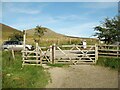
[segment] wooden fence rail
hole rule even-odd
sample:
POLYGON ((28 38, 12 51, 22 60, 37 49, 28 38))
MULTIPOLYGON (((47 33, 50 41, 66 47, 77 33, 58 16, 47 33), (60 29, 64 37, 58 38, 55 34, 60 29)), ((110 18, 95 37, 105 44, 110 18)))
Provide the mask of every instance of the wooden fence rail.
POLYGON ((77 63, 79 62, 83 62, 83 61, 87 62, 91 62, 96 63, 96 61, 98 58, 98 49, 96 45, 88 45, 87 48, 84 49, 82 45, 53 45, 50 51, 51 51, 51 57, 52 57, 51 59, 53 64, 56 63, 61 62, 65 63, 66 62, 74 62, 72 63, 77 62, 77 63))
POLYGON ((22 66, 27 65, 42 65, 42 63, 49 62, 49 56, 48 58, 49 54, 49 48, 43 47, 42 48, 38 46, 38 43, 36 43, 36 49, 32 51, 26 50, 24 50, 22 51, 23 55, 22 54, 23 61, 22 59, 23 63, 22 66), (46 49, 46 51, 41 50, 43 49, 46 49))
POLYGON ((42 65, 43 59, 48 60, 46 61, 53 64, 56 63, 65 63, 69 62, 70 64, 75 62, 79 63, 80 62, 91 62, 96 63, 96 62, 98 59, 98 57, 110 57, 117 58, 115 57, 119 58, 120 56, 120 45, 87 45, 87 48, 84 49, 82 45, 54 45, 56 44, 49 46, 51 47, 39 47, 37 43, 36 45, 36 49, 32 51, 25 50, 25 48, 22 52, 23 54, 22 58, 23 56, 23 65, 38 65, 42 65), (28 59, 30 58, 35 58, 33 59, 28 59), (26 63, 27 61, 27 64, 26 63))
POLYGON ((116 58, 120 57, 120 45, 98 45, 98 53, 99 57, 111 57, 116 58))

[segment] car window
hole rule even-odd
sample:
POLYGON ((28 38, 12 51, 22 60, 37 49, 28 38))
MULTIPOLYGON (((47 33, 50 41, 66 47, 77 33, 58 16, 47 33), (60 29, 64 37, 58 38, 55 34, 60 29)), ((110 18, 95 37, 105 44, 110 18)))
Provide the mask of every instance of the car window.
POLYGON ((9 45, 11 43, 7 41, 3 43, 5 44, 3 45, 9 45))
POLYGON ((17 41, 8 41, 4 42, 4 45, 21 45, 21 43, 17 41))

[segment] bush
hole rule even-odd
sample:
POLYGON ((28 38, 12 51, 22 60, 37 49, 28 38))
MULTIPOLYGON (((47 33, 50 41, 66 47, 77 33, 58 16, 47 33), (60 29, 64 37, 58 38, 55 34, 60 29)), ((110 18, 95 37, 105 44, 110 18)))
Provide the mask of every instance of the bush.
POLYGON ((98 62, 97 60, 97 65, 100 65, 113 68, 114 69, 120 69, 120 58, 111 58, 103 57, 99 57, 98 62))

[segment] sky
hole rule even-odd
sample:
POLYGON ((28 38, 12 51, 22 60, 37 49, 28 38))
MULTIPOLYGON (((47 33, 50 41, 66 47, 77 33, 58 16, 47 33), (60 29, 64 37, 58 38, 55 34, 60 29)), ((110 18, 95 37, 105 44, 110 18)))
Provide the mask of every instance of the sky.
POLYGON ((46 27, 58 33, 59 33, 71 36, 82 37, 93 37, 92 35, 95 33, 94 28, 95 26, 99 25, 103 22, 106 17, 111 18, 112 18, 117 15, 118 15, 118 3, 116 2, 2 2, 2 23, 10 26, 17 29, 22 31, 23 30, 34 28, 38 25, 40 25, 44 27, 46 27))

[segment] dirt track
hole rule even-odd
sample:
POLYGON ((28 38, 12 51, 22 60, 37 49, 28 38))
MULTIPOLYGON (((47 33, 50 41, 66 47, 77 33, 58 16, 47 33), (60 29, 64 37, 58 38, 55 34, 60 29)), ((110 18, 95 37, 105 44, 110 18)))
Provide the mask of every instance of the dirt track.
POLYGON ((49 68, 48 71, 50 72, 51 78, 52 79, 50 83, 45 87, 48 88, 117 88, 118 86, 118 72, 114 70, 112 70, 108 68, 98 66, 90 65, 71 65, 70 67, 66 68, 57 68, 59 67, 49 68))

